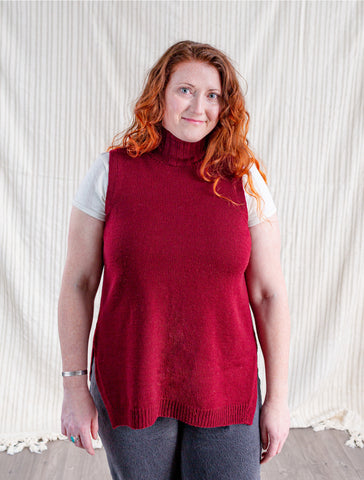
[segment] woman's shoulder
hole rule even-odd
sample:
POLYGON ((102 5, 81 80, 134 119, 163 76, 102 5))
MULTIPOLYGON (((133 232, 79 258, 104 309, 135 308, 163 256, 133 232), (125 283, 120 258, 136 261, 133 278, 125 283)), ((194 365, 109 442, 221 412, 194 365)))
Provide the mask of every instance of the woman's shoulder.
MULTIPOLYGON (((261 182, 261 180, 264 184, 265 182, 263 178, 256 165, 253 163, 249 168, 249 172, 252 177, 253 182, 255 185, 255 182, 261 182)), ((247 183, 247 179, 248 175, 246 173, 243 177, 243 183, 244 185, 247 183)))
POLYGON ((248 182, 248 176, 244 175, 242 179, 244 188, 246 195, 246 200, 247 204, 249 221, 248 222, 249 227, 251 227, 262 222, 264 218, 269 218, 277 212, 277 208, 274 202, 270 189, 255 164, 250 167, 249 171, 254 188, 262 201, 261 205, 262 209, 259 214, 257 201, 251 194, 248 182))
POLYGON ((105 202, 107 190, 109 169, 109 152, 102 152, 97 157, 87 172, 80 185, 73 200, 73 205, 88 214, 100 220, 104 221, 105 217, 105 202))
POLYGON ((105 167, 108 166, 109 162, 109 160, 110 156, 108 151, 100 153, 98 157, 97 158, 95 163, 99 163, 100 167, 101 165, 105 167))

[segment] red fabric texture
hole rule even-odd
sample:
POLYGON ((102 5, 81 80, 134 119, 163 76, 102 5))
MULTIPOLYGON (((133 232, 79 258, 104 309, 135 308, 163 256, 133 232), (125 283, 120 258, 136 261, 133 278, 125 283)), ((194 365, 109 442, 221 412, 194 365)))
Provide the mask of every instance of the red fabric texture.
POLYGON ((198 177, 197 168, 205 150, 205 142, 190 143, 181 141, 164 129, 162 144, 152 152, 133 159, 121 148, 111 151, 109 159, 109 177, 104 235, 104 275, 101 304, 93 345, 96 381, 113 426, 127 425, 137 430, 152 425, 159 416, 175 418, 191 425, 202 427, 214 427, 243 423, 252 424, 257 398, 257 350, 244 275, 249 260, 251 244, 244 191, 240 179, 222 180, 217 191, 242 205, 235 206, 214 194, 211 184, 198 177))

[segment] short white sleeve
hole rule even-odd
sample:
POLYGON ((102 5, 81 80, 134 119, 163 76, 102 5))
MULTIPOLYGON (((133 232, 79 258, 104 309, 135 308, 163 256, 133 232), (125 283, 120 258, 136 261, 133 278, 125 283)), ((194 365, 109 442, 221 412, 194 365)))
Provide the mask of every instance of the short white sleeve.
MULTIPOLYGON (((105 221, 105 203, 108 184, 109 160, 109 152, 101 153, 89 170, 81 183, 73 201, 73 205, 88 214, 100 220, 105 221)), ((254 187, 262 199, 262 216, 268 218, 274 214, 277 210, 268 187, 255 165, 253 165, 250 170, 252 177, 254 187)), ((257 200, 247 193, 247 176, 245 175, 242 180, 246 194, 246 198, 248 213, 248 226, 251 227, 260 223, 264 219, 259 217, 257 209, 257 200)))
POLYGON ((105 152, 100 154, 97 159, 93 164, 82 181, 74 198, 73 205, 88 214, 100 220, 105 221, 105 205, 108 182, 109 160, 109 153, 105 152))
MULTIPOLYGON (((262 217, 268 218, 277 212, 277 209, 274 203, 272 196, 268 187, 259 171, 254 164, 250 169, 255 190, 257 191, 261 198, 262 217)), ((249 190, 247 182, 247 175, 243 175, 243 184, 246 195, 246 199, 248 212, 248 226, 251 227, 264 221, 264 219, 259 217, 256 199, 248 193, 249 190)))

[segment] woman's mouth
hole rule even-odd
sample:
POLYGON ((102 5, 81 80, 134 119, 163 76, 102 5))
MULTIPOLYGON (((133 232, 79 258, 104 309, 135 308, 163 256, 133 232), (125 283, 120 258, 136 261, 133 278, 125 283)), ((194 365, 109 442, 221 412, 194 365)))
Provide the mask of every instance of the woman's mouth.
POLYGON ((191 123, 197 124, 201 124, 205 123, 204 121, 200 120, 193 119, 189 118, 181 117, 185 120, 191 123))

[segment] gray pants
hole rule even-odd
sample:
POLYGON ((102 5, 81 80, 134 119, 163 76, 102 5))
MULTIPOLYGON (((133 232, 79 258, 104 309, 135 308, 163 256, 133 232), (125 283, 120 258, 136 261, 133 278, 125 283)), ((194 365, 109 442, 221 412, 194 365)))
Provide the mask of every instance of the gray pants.
POLYGON ((173 418, 159 417, 152 426, 142 429, 133 429, 127 426, 121 426, 113 429, 92 372, 90 390, 99 414, 99 434, 106 452, 110 470, 113 480, 260 480, 260 461, 261 449, 259 425, 259 413, 261 405, 261 397, 258 380, 258 399, 253 425, 236 424, 223 427, 203 428, 192 426, 173 418))

